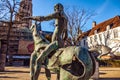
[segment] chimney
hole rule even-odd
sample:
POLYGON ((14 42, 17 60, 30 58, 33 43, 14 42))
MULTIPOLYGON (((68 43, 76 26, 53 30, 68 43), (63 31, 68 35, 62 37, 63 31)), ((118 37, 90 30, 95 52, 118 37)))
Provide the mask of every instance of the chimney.
POLYGON ((106 30, 110 30, 110 25, 107 25, 106 30))
POLYGON ((96 21, 93 21, 92 23, 92 27, 93 29, 96 25, 96 21))

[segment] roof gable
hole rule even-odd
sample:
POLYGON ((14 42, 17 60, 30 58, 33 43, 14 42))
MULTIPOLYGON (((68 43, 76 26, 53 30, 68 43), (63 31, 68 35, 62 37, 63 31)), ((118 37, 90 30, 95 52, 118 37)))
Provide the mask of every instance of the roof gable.
POLYGON ((89 34, 89 36, 94 34, 95 30, 97 30, 97 33, 101 32, 106 31, 107 26, 110 25, 111 29, 116 27, 120 26, 120 16, 115 16, 117 17, 112 18, 101 23, 96 25, 94 28, 92 28, 89 34))
POLYGON ((120 25, 120 16, 115 16, 115 17, 107 20, 103 22, 98 24, 90 30, 86 32, 84 32, 81 36, 80 34, 79 39, 84 38, 82 37, 94 35, 95 29, 97 32, 98 33, 105 31, 106 31, 107 26, 110 25, 110 29, 117 27, 119 27, 120 25))

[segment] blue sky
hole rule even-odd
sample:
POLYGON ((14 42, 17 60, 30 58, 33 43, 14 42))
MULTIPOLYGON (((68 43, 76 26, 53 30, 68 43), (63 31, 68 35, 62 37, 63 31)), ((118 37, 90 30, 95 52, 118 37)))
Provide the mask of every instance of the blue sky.
MULTIPOLYGON (((94 10, 97 14, 96 16, 92 17, 86 25, 87 29, 87 30, 91 29, 92 25, 92 22, 95 21, 98 23, 102 22, 113 17, 117 15, 120 15, 120 0, 32 0, 33 2, 33 16, 45 16, 49 14, 54 12, 54 5, 57 3, 59 3, 63 4, 64 7, 70 6, 74 6, 86 9, 87 10, 94 10)), ((47 31, 53 31, 54 29, 55 28, 51 26, 50 27, 49 22, 43 22, 42 25, 42 30, 47 31)))

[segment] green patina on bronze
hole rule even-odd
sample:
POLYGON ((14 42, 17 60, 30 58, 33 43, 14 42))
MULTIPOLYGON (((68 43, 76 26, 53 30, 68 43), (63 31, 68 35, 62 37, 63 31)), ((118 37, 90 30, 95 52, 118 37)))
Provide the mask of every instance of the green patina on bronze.
POLYGON ((40 71, 42 63, 43 62, 45 66, 45 70, 47 78, 49 80, 51 79, 50 71, 48 70, 52 70, 56 72, 57 74, 57 80, 88 80, 92 75, 94 70, 93 69, 93 63, 94 61, 92 60, 90 55, 87 49, 83 48, 79 46, 71 46, 64 48, 63 49, 64 45, 63 44, 67 37, 67 17, 64 12, 62 4, 58 3, 59 4, 56 4, 54 8, 55 11, 56 12, 47 16, 43 16, 27 17, 23 19, 30 19, 38 21, 47 21, 53 19, 55 19, 55 29, 53 33, 51 43, 48 42, 42 35, 38 33, 37 28, 36 30, 37 25, 35 24, 31 26, 31 30, 33 34, 33 36, 35 47, 34 51, 31 56, 30 65, 31 80, 38 80, 38 78, 40 71))
MULTIPOLYGON (((47 75, 48 73, 47 79, 50 80, 50 72, 47 72, 48 71, 50 71, 46 69, 48 69, 49 69, 57 73, 59 77, 59 80, 87 80, 91 77, 93 70, 93 66, 92 68, 93 64, 92 61, 87 49, 83 48, 79 46, 68 46, 70 47, 62 48, 61 48, 57 50, 56 51, 53 56, 49 58, 48 57, 44 58, 47 60, 45 64, 46 72, 47 75)), ((42 51, 43 49, 44 48, 40 45, 43 44, 44 43, 40 43, 39 46, 40 44, 39 48, 37 47, 34 52, 32 53, 31 58, 31 65, 30 63, 31 69, 31 80, 36 80, 38 79, 38 75, 40 71, 39 71, 41 67, 41 63, 43 62, 39 62, 39 64, 36 64, 36 61, 38 57, 41 53, 37 51, 42 51), (34 67, 37 66, 38 66, 38 68, 34 67), (36 70, 37 72, 34 71, 36 70)), ((37 39, 42 40, 42 38, 39 34, 39 36, 33 36, 34 39, 37 39), (35 38, 38 37, 40 38, 35 38)), ((35 48, 39 45, 34 44, 36 45, 35 48)), ((35 30, 34 29, 33 34, 36 32, 34 32, 35 30)), ((45 60, 42 57, 43 61, 45 60)), ((34 27, 37 27, 35 25, 34 25, 34 27)), ((46 42, 46 44, 50 44, 48 43, 46 42)), ((37 28, 35 28, 33 28, 35 29, 37 28)), ((43 41, 45 41, 44 39, 43 41)))

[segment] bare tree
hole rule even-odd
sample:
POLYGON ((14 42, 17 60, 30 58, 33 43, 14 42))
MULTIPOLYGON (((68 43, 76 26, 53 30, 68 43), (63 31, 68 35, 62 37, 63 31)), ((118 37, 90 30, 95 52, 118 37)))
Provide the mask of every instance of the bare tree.
MULTIPOLYGON (((19 7, 19 0, 0 0, 0 22, 5 23, 8 25, 7 38, 6 40, 7 40, 7 48, 6 50, 5 53, 2 53, 2 54, 5 54, 5 55, 8 54, 8 49, 9 49, 9 38, 10 38, 10 32, 13 25, 13 24, 15 24, 16 22, 14 21, 15 15, 17 13, 18 10, 18 7, 19 7)), ((0 67, 5 67, 3 65, 5 65, 5 63, 3 63, 3 65, 2 66, 0 65, 0 67)), ((1 68, 4 69, 4 68, 1 68)), ((6 58, 5 56, 4 56, 6 58)), ((5 61, 4 62, 5 62, 5 61)))
POLYGON ((74 45, 78 45, 78 41, 79 43, 78 38, 82 33, 83 31, 86 27, 85 26, 88 21, 94 16, 95 16, 95 13, 92 11, 88 11, 84 9, 80 9, 76 7, 71 7, 73 8, 68 8, 66 9, 66 13, 68 17, 68 33, 70 38, 71 38, 73 46, 74 45))

